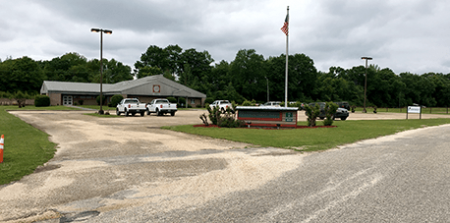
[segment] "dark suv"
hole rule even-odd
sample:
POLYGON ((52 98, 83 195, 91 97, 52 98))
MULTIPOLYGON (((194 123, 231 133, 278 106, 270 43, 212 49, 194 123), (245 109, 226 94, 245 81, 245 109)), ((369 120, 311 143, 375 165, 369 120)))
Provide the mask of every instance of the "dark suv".
MULTIPOLYGON (((338 108, 332 118, 334 120, 335 118, 339 118, 342 120, 346 120, 349 115, 348 109, 344 108, 346 107, 340 107, 342 106, 338 104, 339 107, 338 108)), ((309 103, 309 106, 315 106, 316 104, 317 103, 319 105, 320 111, 318 118, 319 117, 322 121, 326 117, 324 108, 326 103, 324 102, 313 102, 314 103, 309 103)), ((345 102, 347 105, 349 107, 348 103, 346 102, 345 102)), ((337 104, 336 101, 335 103, 337 104)), ((341 105, 344 106, 346 105, 341 105)))
POLYGON ((337 104, 339 108, 344 108, 348 110, 348 111, 350 110, 350 106, 348 102, 342 101, 344 102, 333 102, 337 104))

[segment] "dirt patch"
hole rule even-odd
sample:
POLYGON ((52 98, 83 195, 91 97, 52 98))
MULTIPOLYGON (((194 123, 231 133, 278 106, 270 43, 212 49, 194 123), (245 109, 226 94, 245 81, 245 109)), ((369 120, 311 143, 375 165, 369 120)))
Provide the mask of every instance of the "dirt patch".
POLYGON ((34 173, 38 173, 46 171, 48 171, 60 168, 62 166, 60 165, 49 164, 42 166, 38 166, 34 172, 34 173))

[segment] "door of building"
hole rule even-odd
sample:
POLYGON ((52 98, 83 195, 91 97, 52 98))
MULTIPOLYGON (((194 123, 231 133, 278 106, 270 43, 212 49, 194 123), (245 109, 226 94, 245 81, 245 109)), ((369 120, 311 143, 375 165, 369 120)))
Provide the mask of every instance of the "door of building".
POLYGON ((64 97, 63 95, 63 105, 73 105, 73 98, 74 97, 65 95, 64 97))

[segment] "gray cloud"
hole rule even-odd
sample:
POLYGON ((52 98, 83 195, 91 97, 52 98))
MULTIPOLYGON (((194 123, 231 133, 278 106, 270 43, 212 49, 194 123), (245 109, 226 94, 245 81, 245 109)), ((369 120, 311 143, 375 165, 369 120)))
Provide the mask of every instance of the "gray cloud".
POLYGON ((285 36, 280 29, 283 24, 286 13, 286 6, 290 5, 290 21, 289 54, 303 53, 312 58, 318 70, 327 71, 330 66, 340 66, 346 68, 363 65, 362 56, 373 56, 375 64, 382 68, 389 67, 397 73, 406 72, 418 73, 433 72, 449 73, 450 63, 449 49, 447 45, 449 32, 444 28, 450 16, 447 12, 450 4, 444 1, 416 0, 407 1, 393 0, 372 1, 328 0, 319 1, 271 0, 175 0, 171 1, 155 0, 146 1, 142 0, 124 1, 88 0, 66 1, 54 0, 18 0, 14 1, 1 1, 0 12, 3 18, 0 23, 0 58, 29 56, 36 60, 49 60, 69 52, 76 52, 90 59, 99 58, 99 34, 89 32, 95 27, 113 30, 113 35, 104 35, 104 57, 116 59, 132 67, 150 45, 164 46, 177 44, 184 49, 194 48, 200 51, 207 50, 216 62, 223 60, 231 62, 239 49, 254 49, 265 57, 278 56, 285 53, 285 36))

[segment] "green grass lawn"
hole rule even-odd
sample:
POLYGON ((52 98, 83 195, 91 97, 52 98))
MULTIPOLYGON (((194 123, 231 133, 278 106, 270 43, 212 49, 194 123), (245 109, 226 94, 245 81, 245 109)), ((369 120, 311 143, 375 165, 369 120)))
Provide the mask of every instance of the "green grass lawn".
MULTIPOLYGON (((422 114, 449 114, 446 112, 450 112, 450 109, 446 110, 448 109, 444 107, 434 107, 430 108, 422 108, 422 114)), ((405 113, 406 116, 406 114, 407 108, 377 108, 377 112, 381 112, 398 113, 405 113)), ((363 109, 362 107, 357 107, 355 110, 355 112, 360 113, 364 110, 363 109)), ((367 112, 372 114, 374 109, 371 107, 367 107, 367 112)), ((350 111, 348 112, 351 112, 351 108, 350 111)))
MULTIPOLYGON (((0 106, 0 135, 3 134, 5 138, 4 147, 4 159, 3 163, 0 163, 0 185, 9 183, 20 179, 24 176, 32 173, 36 168, 38 166, 42 165, 54 156, 56 149, 56 145, 48 140, 49 135, 33 127, 5 111, 6 109, 11 110, 19 110, 16 106, 0 106)), ((56 110, 60 110, 65 106, 54 106, 52 107, 47 107, 46 110, 58 107, 56 110)), ((21 108, 20 110, 32 110, 34 106, 26 106, 25 108, 21 108)))
MULTIPOLYGON (((273 130, 263 129, 249 129, 241 128, 237 129, 223 128, 208 128, 194 127, 190 125, 163 127, 163 128, 171 130, 229 140, 248 143, 268 147, 292 148, 304 151, 314 151, 330 149, 340 145, 352 143, 358 141, 397 133, 397 132, 429 126, 435 126, 450 123, 450 119, 423 119, 421 120, 372 120, 356 121, 350 120, 333 122, 338 127, 334 128, 296 129, 273 130)), ((306 126, 306 122, 302 122, 298 124, 306 126)), ((318 125, 322 125, 320 120, 318 125)))
POLYGON ((0 106, 0 109, 3 110, 79 110, 81 109, 71 107, 61 106, 55 106, 41 107, 37 107, 29 105, 28 105, 24 107, 20 108, 16 105, 12 106, 0 106))

